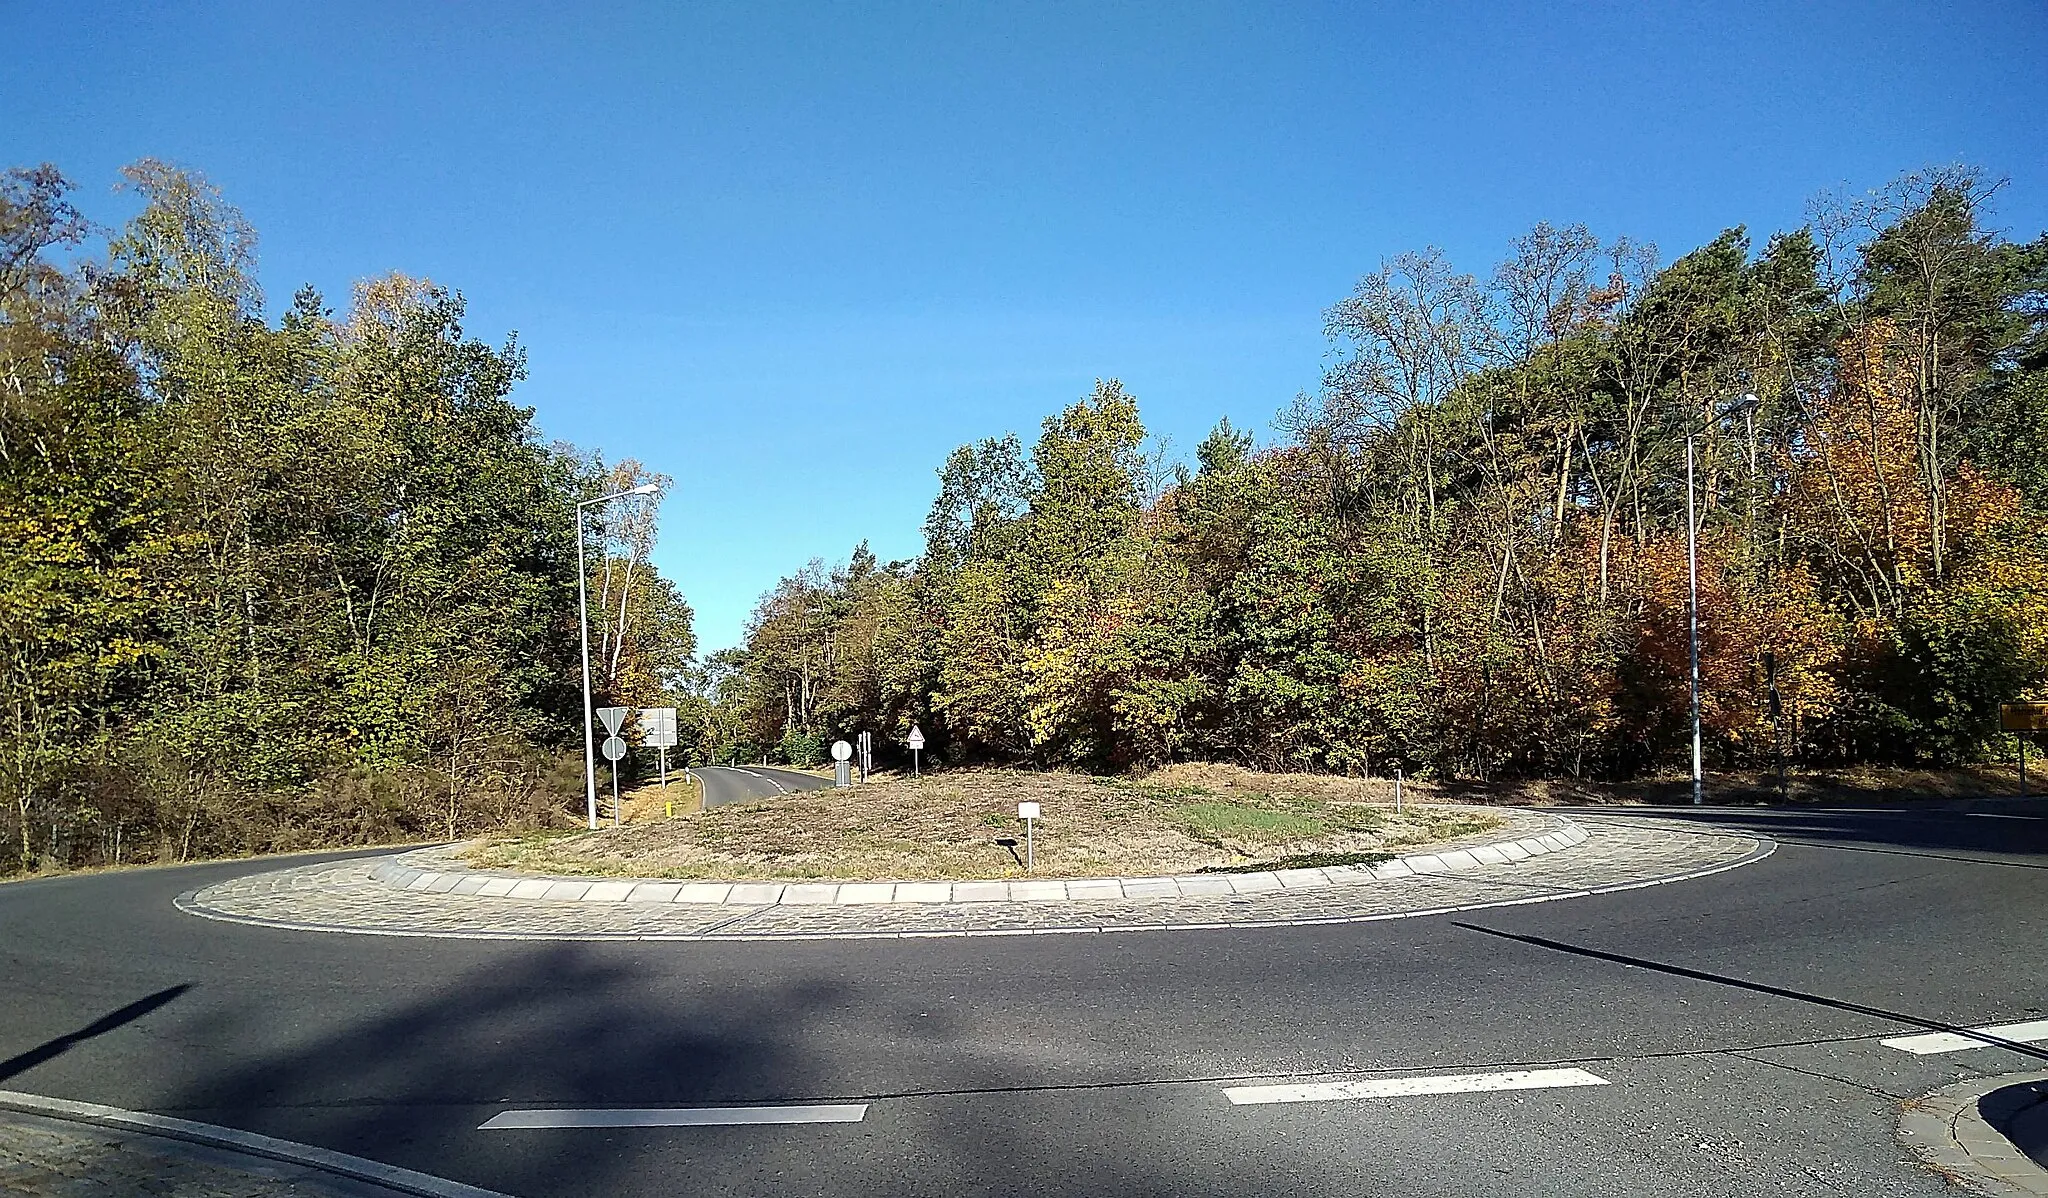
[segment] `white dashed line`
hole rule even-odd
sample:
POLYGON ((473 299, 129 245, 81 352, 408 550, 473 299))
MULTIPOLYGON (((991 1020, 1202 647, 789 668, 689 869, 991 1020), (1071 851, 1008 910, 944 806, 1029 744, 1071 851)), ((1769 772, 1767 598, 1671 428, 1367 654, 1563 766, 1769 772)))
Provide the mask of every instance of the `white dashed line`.
POLYGON ((2037 821, 2048 817, 2033 815, 1976 812, 1964 813, 1971 818, 1983 818, 2037 821))
POLYGON ((1918 1055, 1925 1055, 1996 1046, 1987 1043, 1983 1037, 1995 1037, 2003 1040, 2027 1043, 2048 1040, 2048 1019, 2020 1023, 1972 1028, 1968 1033, 1932 1033, 1890 1038, 1881 1041, 1882 1045, 1918 1055))
POLYGON ((730 767, 743 774, 767 782, 776 789, 777 797, 791 793, 778 780, 766 775, 752 770, 735 767, 730 767))
POLYGON ((554 1109, 505 1111, 480 1125, 479 1130, 579 1129, 596 1128, 718 1126, 778 1124, 849 1123, 864 1121, 868 1104, 628 1109, 554 1109))
POLYGON ((1233 1105, 1338 1101, 1437 1094, 1502 1091, 1607 1085, 1609 1081, 1582 1069, 1568 1068, 1333 1082, 1228 1087, 1223 1091, 1233 1105))

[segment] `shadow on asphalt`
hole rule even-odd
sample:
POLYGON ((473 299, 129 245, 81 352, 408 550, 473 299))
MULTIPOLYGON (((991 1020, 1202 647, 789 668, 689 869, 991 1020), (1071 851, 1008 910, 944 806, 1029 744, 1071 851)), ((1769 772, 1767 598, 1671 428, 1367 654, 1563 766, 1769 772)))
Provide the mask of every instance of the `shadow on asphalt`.
MULTIPOLYGON (((280 1051, 203 1072, 177 1094, 170 1108, 204 1111, 200 1118, 319 1144, 519 1194, 600 1193, 634 1155, 611 1134, 586 1131, 480 1132, 477 1124, 505 1108, 662 1107, 764 1099, 747 1084, 780 1072, 777 1028, 817 1016, 834 1002, 829 986, 786 991, 762 1009, 728 1011, 694 1027, 648 993, 640 969, 578 945, 563 945, 514 952, 480 968, 419 979, 418 998, 280 1051), (290 1127, 272 1124, 281 1109, 290 1113, 290 1127), (415 1143, 429 1149, 425 1156, 406 1150, 415 1143), (474 1166, 453 1173, 451 1162, 474 1166)), ((213 1009, 189 1031, 202 1044, 232 1039, 238 1024, 267 1018, 257 1005, 213 1009)))
POLYGON ((76 1031, 55 1038, 0 1063, 0 1081, 4 1081, 61 1055, 77 1045, 130 1023, 174 1001, 192 988, 188 982, 163 989, 113 1011, 76 1031))
MULTIPOLYGON (((1034 1162, 1072 1157, 1079 1141, 1101 1141, 1084 1165, 1088 1192, 1138 1196, 1180 1192, 1154 1161, 1125 1159, 1109 1127, 1075 1130, 1068 1119, 963 1121, 958 1104, 892 1106, 847 1129, 598 1129, 481 1131, 477 1125, 507 1109, 654 1108, 856 1102, 1050 1091, 1044 1101, 1064 1116, 1065 1088, 1026 1084, 1005 1059, 980 1059, 969 1088, 850 1094, 835 1063, 798 1051, 796 1030, 849 1017, 937 1046, 973 1032, 922 1003, 879 1013, 857 989, 817 973, 791 982, 682 997, 666 986, 659 971, 601 945, 520 946, 487 965, 433 979, 416 1000, 276 1051, 200 1070, 160 1110, 329 1147, 530 1198, 563 1195, 694 1192, 706 1153, 719 1160, 720 1193, 766 1194, 838 1191, 938 1195, 1006 1190, 1005 1178, 1034 1162), (877 1153, 855 1148, 878 1137, 917 1145, 917 1173, 905 1176, 897 1148, 877 1153)), ((270 1018, 258 999, 215 1008, 180 1029, 191 1043, 219 1043, 247 1023, 270 1018)), ((1119 1088, 1121 1106, 1142 1126, 1150 1094, 1119 1088)), ((1214 1192, 1257 1192, 1249 1177, 1214 1192)))
POLYGON ((1942 1032, 1972 1037, 1987 1045, 1999 1047, 2048 1062, 2048 1049, 1974 1030, 1961 1025, 1803 991, 1626 954, 1615 953, 1538 936, 1521 934, 1453 919, 1452 926, 1477 933, 1540 948, 1792 1000, 1826 1008, 1913 1025, 1932 1032, 1942 1032))
POLYGON ((2048 801, 1978 802, 1961 809, 1951 802, 1882 808, 1750 807, 1618 807, 1556 810, 1568 816, 1578 811, 1605 818, 1640 817, 1691 822, 1723 830, 1759 831, 1781 842, 1847 850, 1898 853, 1978 862, 1990 865, 2048 869, 2048 860, 1999 860, 1995 857, 2048 858, 2048 801))

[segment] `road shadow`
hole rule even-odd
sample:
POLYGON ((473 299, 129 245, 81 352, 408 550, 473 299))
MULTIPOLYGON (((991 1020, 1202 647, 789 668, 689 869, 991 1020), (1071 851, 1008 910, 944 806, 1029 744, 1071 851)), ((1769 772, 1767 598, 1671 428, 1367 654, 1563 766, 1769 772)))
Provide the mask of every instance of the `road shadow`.
POLYGON ((1643 818, 1678 821, 1726 831, 1760 832, 1778 841, 1854 851, 1884 852, 1941 857, 2018 868, 2048 869, 2048 803, 1981 802, 1961 805, 1946 800, 1878 809, 1822 807, 1610 807, 1585 810, 1584 814, 1604 819, 1643 818))
MULTIPOLYGON (((287 1048, 193 1069, 162 1112, 320 1145, 527 1198, 691 1192, 775 1195, 814 1193, 1035 1194, 1047 1161, 1060 1161, 1063 1192, 1168 1196, 1195 1184, 1222 1192, 1267 1192, 1261 1177, 1128 1154, 1118 1136, 1159 1123, 1149 1105, 1189 1100, 1171 1085, 1116 1091, 1120 1125, 1075 1133, 1076 1123, 1099 1123, 1101 1092, 1087 1085, 1048 1084, 1046 1071, 1022 1066, 1010 1044, 994 1050, 976 1027, 918 1000, 889 997, 859 985, 859 960, 840 953, 796 974, 780 959, 781 980, 723 988, 683 983, 693 948, 562 943, 491 951, 488 960, 412 983, 418 997, 311 1034, 287 1048), (481 1131, 478 1125, 504 1110, 838 1103, 875 1103, 865 1123, 829 1126, 481 1131), (909 1063, 878 1063, 877 1042, 914 1044, 909 1063)), ((252 1001, 221 1005, 180 1025, 180 1040, 202 1044, 231 1042, 254 1021, 277 1017, 252 1001)), ((915 952, 893 948, 883 955, 911 966, 915 952)))
POLYGON ((182 983, 158 991, 121 1007, 74 1031, 47 1041, 33 1048, 0 1062, 0 1083, 61 1055, 77 1045, 127 1025, 174 1001, 191 989, 190 983, 182 983))

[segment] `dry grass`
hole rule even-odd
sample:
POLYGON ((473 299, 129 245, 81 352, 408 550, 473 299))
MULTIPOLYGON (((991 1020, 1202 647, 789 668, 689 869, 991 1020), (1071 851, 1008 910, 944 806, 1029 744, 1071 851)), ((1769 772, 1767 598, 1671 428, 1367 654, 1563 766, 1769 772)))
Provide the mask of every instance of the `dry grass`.
POLYGON ((566 874, 685 878, 874 880, 1021 877, 1024 828, 1015 811, 1020 800, 1040 802, 1034 876, 1051 878, 1185 873, 1361 862, 1498 826, 1498 821, 1477 813, 1419 806, 1394 814, 1390 786, 1331 777, 1257 774, 1225 765, 1179 765, 1137 779, 1001 770, 958 770, 922 778, 881 777, 854 791, 823 790, 591 833, 503 838, 483 843, 468 853, 473 865, 566 874))

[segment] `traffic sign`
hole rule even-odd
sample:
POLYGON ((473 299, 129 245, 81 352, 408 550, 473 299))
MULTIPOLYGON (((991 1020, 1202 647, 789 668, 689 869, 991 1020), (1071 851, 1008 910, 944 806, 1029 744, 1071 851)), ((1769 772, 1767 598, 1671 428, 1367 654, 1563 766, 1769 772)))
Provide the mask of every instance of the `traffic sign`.
POLYGON ((2048 731, 2048 702, 2008 702, 2000 705, 2001 730, 2009 732, 2048 731))
POLYGON ((844 740, 837 740, 831 747, 831 755, 835 761, 842 762, 849 761, 853 754, 852 746, 844 740))
POLYGON ((627 743, 618 736, 614 735, 609 737, 602 743, 601 750, 602 754, 608 761, 617 762, 627 754, 627 743))
POLYGON ((631 709, 626 707, 605 707, 596 709, 596 715, 610 736, 616 737, 631 709))
POLYGON ((643 745, 660 748, 673 747, 677 744, 676 719, 676 709, 672 707, 640 708, 638 718, 643 745))
POLYGON ((914 724, 907 738, 907 745, 913 750, 921 750, 925 745, 925 738, 919 727, 914 724))

